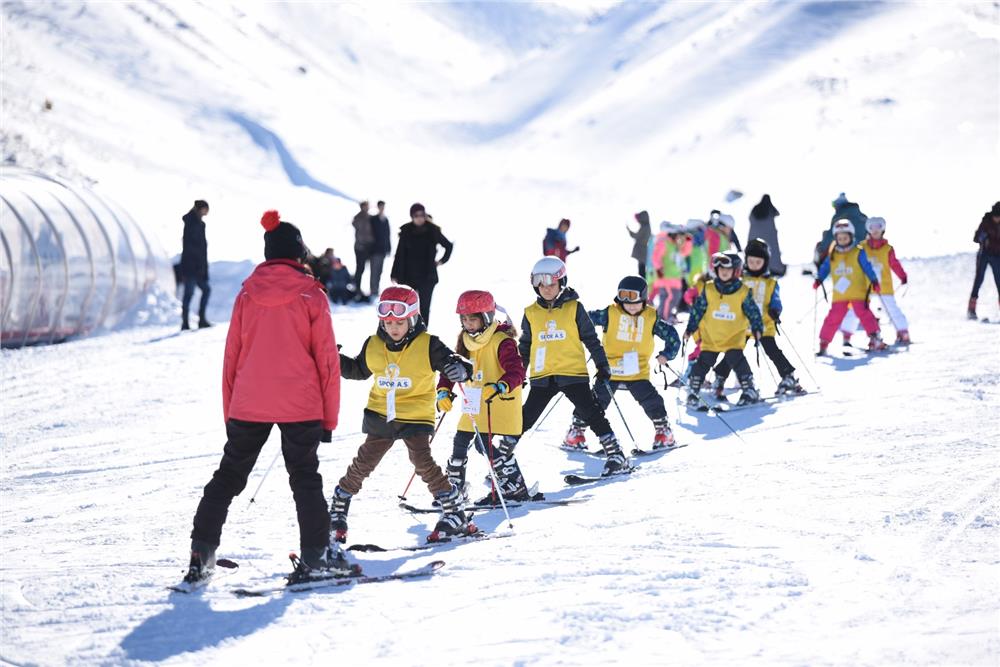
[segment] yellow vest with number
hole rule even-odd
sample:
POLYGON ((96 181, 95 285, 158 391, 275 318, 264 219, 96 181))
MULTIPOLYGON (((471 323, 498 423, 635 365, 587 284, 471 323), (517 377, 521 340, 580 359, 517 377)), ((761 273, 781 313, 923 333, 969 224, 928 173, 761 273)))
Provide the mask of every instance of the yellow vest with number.
POLYGON ((867 298, 869 281, 862 269, 858 258, 862 249, 858 245, 845 252, 834 249, 830 256, 830 275, 832 283, 833 302, 854 301, 863 301, 867 298))
POLYGON ((400 422, 434 424, 436 392, 435 373, 430 364, 429 355, 430 334, 422 331, 403 350, 396 352, 390 351, 384 342, 376 335, 370 337, 366 348, 365 363, 372 373, 374 380, 366 408, 388 418, 390 402, 395 406, 395 421, 400 422))
POLYGON ((876 249, 871 247, 866 243, 864 247, 865 252, 871 264, 875 274, 878 278, 882 295, 894 295, 894 288, 891 269, 889 262, 889 254, 892 250, 892 246, 887 243, 876 249))
POLYGON ((631 381, 649 379, 649 359, 653 355, 655 342, 653 330, 657 319, 656 310, 647 304, 637 316, 629 315, 619 304, 615 303, 608 307, 608 321, 604 332, 603 343, 611 368, 613 381, 631 381), (628 371, 638 367, 638 372, 628 373, 628 371))
MULTIPOLYGON (((478 412, 474 414, 476 425, 485 438, 489 428, 493 434, 521 436, 522 432, 522 386, 512 387, 510 392, 502 397, 498 396, 491 401, 488 413, 486 401, 496 390, 484 386, 490 383, 496 383, 505 373, 499 362, 498 352, 501 342, 514 338, 508 331, 500 332, 494 331, 484 346, 474 351, 470 350, 469 355, 473 365, 472 378, 464 384, 465 388, 481 390, 478 412)), ((457 427, 459 431, 473 432, 472 418, 463 409, 463 413, 457 427)))
POLYGON ((742 304, 750 290, 744 285, 731 294, 721 294, 713 282, 707 285, 704 292, 707 300, 707 307, 698 329, 701 335, 701 347, 703 351, 716 352, 724 352, 731 349, 744 349, 747 333, 750 323, 742 309, 742 304))
POLYGON ((530 378, 540 378, 557 375, 583 377, 589 377, 584 350, 576 322, 578 300, 572 299, 553 309, 547 309, 535 302, 526 308, 525 315, 531 329, 532 337, 530 355, 527 361, 530 378))
POLYGON ((744 275, 741 279, 743 283, 750 291, 753 298, 761 312, 764 325, 764 330, 762 335, 772 337, 776 336, 776 324, 768 312, 768 306, 774 293, 777 282, 776 278, 769 276, 761 276, 757 277, 744 275))

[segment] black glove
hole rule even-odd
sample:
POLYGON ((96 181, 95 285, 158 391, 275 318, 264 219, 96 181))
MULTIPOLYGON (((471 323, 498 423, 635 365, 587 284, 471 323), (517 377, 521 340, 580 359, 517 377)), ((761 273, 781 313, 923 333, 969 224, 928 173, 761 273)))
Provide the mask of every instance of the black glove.
POLYGON ((470 370, 465 362, 457 357, 453 357, 445 363, 443 370, 444 374, 448 380, 454 383, 459 383, 467 381, 470 376, 470 370))
POLYGON ((611 371, 610 367, 606 365, 598 366, 596 371, 595 378, 597 382, 609 382, 611 378, 611 371))
POLYGON ((321 436, 320 442, 325 443, 332 443, 332 430, 324 429, 321 436))
POLYGON ((780 316, 781 310, 773 308, 768 309, 768 314, 774 322, 780 322, 780 316))

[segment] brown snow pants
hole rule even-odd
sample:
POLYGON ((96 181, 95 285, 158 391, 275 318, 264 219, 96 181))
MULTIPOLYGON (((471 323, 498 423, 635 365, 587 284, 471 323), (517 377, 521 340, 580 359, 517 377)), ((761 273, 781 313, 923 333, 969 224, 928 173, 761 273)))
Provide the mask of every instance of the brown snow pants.
MULTIPOLYGON (((366 440, 359 449, 356 456, 339 482, 339 487, 353 495, 359 492, 365 479, 370 475, 394 443, 396 439, 368 433, 366 440)), ((402 439, 408 450, 410 460, 419 476, 427 485, 434 495, 451 490, 451 484, 445 474, 432 458, 430 447, 430 434, 416 434, 402 439)))

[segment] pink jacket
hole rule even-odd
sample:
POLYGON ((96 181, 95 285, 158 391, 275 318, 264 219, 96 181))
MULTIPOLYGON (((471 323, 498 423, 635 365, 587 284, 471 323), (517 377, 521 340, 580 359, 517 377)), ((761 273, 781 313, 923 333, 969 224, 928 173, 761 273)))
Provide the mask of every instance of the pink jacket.
POLYGON ((337 427, 340 395, 340 362, 326 295, 316 280, 294 261, 280 259, 261 263, 245 282, 235 301, 226 343, 223 370, 223 400, 224 418, 276 423, 321 420, 324 429, 333 430, 337 427))

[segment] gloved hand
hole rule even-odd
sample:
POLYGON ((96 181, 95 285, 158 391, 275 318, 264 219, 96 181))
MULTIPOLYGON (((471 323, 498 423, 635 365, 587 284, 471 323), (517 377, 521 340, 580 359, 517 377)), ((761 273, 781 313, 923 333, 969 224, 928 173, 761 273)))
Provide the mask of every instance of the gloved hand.
POLYGON ((775 308, 768 308, 768 314, 774 322, 779 322, 780 318, 781 311, 775 308))
POLYGON ((753 333, 753 337, 755 341, 755 346, 759 346, 762 335, 762 332, 758 331, 754 331, 753 333))
POLYGON ((453 357, 445 363, 443 371, 448 380, 454 383, 459 383, 464 382, 470 378, 469 369, 466 364, 459 357, 453 357))
POLYGON ((876 293, 877 294, 881 294, 881 288, 880 283, 876 281, 872 283, 872 291, 876 293))
POLYGON ((326 443, 332 443, 332 430, 324 429, 319 442, 326 443))
POLYGON ((436 404, 438 411, 445 413, 450 411, 453 406, 453 401, 455 394, 444 388, 437 390, 436 404))
POLYGON ((597 382, 609 382, 611 378, 611 371, 610 367, 606 365, 598 366, 596 371, 595 378, 597 382))
POLYGON ((908 278, 905 274, 901 280, 901 285, 906 285, 908 282, 908 278))
POLYGON ((493 396, 503 396, 509 393, 510 389, 506 382, 500 381, 494 383, 488 383, 484 386, 491 390, 490 395, 486 398, 490 398, 493 396))
POLYGON ((820 280, 815 279, 811 289, 818 290, 822 283, 820 280))

